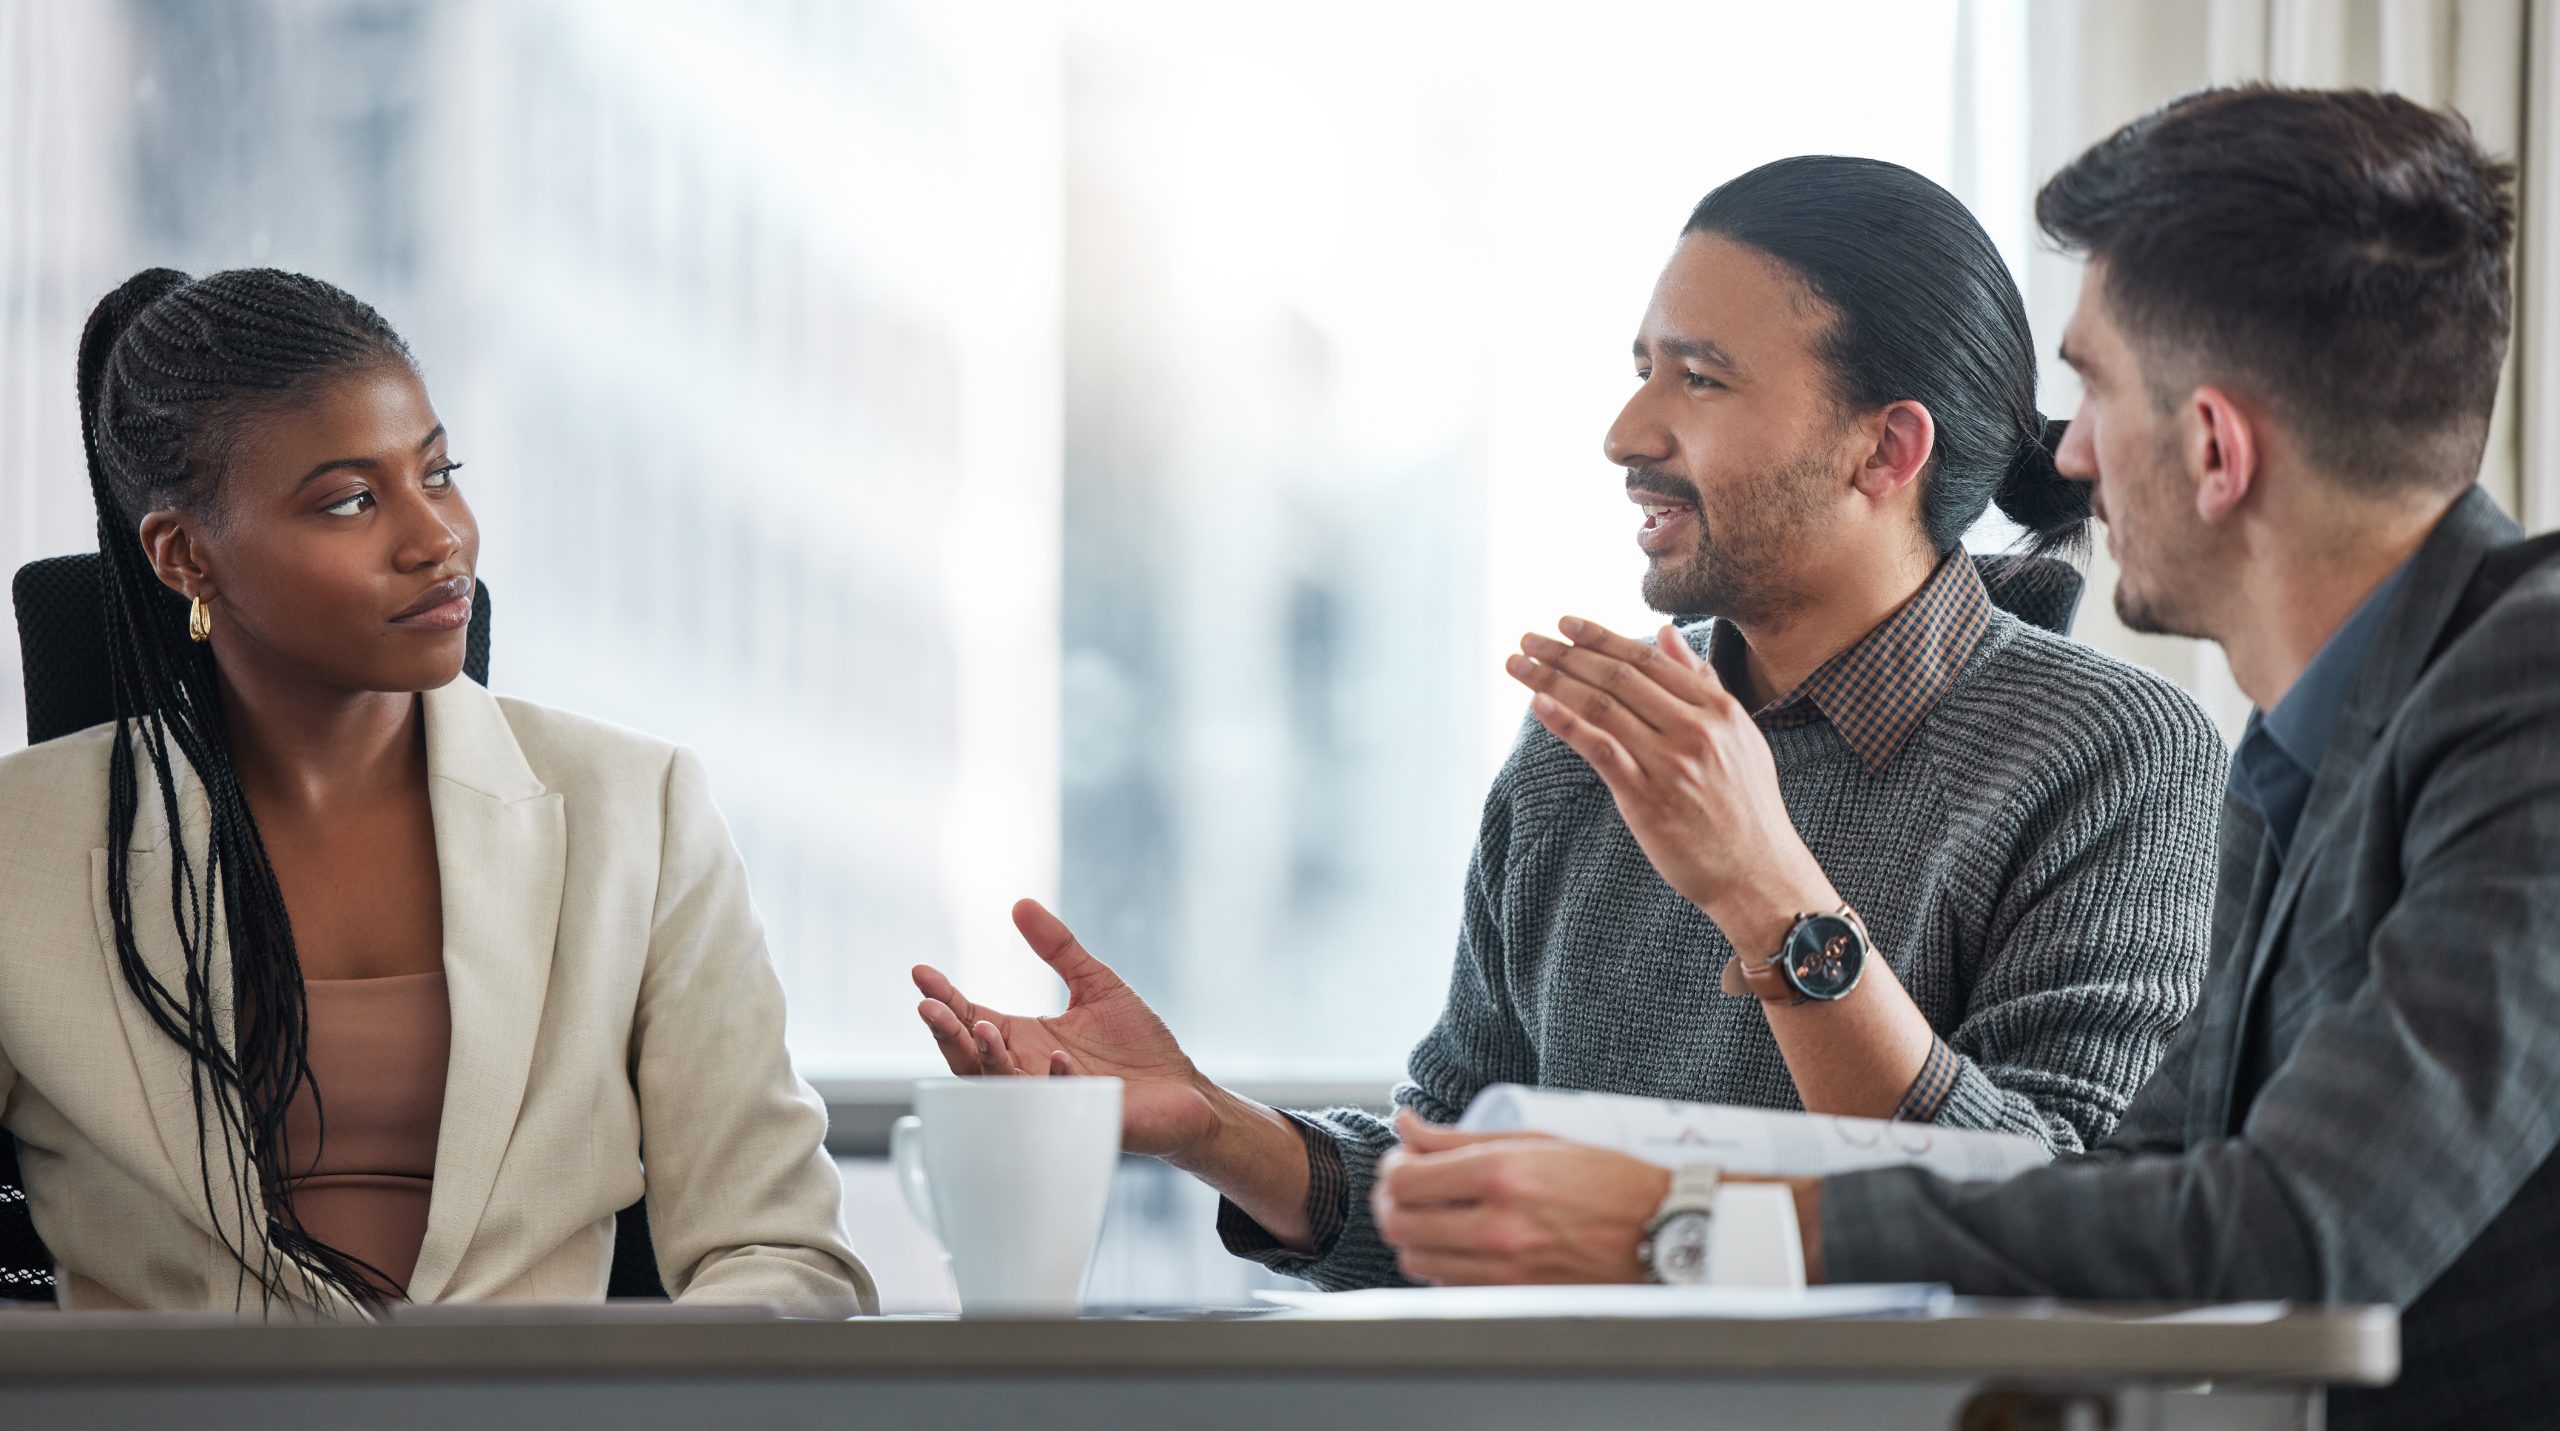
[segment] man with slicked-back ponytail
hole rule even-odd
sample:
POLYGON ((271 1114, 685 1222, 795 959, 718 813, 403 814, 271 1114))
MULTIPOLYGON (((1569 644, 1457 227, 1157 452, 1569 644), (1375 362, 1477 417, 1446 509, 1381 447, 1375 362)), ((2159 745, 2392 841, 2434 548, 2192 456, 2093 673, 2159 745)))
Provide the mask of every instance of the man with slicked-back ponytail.
POLYGON ((1562 1142, 1461 1136, 1446 1128, 1486 1086, 1505 1082, 1879 1117, 2019 1134, 2066 1153, 2103 1137, 2189 1007, 2202 974, 2222 742, 2194 703, 2165 683, 2065 639, 2077 578, 2062 562, 2087 522, 2087 495, 2054 467, 2062 430, 2037 411, 2035 350, 2015 283, 1981 226, 1941 186, 1877 160, 1811 155, 1762 166, 1714 190, 1691 214, 1635 336, 1635 390, 1604 439, 1611 472, 1591 495, 1636 503, 1648 603, 1685 624, 1637 640, 1568 617, 1558 638, 1530 633, 1507 668, 1532 694, 1532 718, 1485 803, 1444 1014, 1413 1052, 1395 1124, 1352 1108, 1281 1114, 1203 1077, 1145 1005, 1037 904, 1016 910, 1022 933, 1071 986, 1064 1016, 1032 1021, 977 1007, 937 970, 917 970, 924 1021, 957 1072, 1084 1070, 1129 1079, 1125 1144, 1190 1169, 1224 1194, 1219 1231, 1230 1250, 1328 1287, 1434 1282, 1681 1280, 1696 1264, 1647 1254, 1686 1196, 1666 1169, 1562 1142), (2028 551, 1978 560, 1962 543, 1993 503, 2027 531, 2028 551))
POLYGON ((189 276, 160 268, 137 274, 97 304, 77 351, 79 414, 96 514, 114 720, 0 760, 0 1109, 19 1145, 30 1211, 70 1306, 360 1316, 400 1301, 599 1300, 619 1210, 645 1194, 663 1281, 677 1297, 843 1315, 872 1306, 869 1277, 845 1240, 821 1107, 783 1052, 782 1003, 738 862, 690 753, 593 721, 494 696, 461 674, 479 540, 449 443, 406 346, 378 312, 328 282, 268 269, 189 276))
POLYGON ((1841 1281, 1951 1281, 1959 1292, 2122 1299, 2383 1303, 2403 1309, 2399 1381, 2328 1397, 2335 1428, 2546 1427, 2560 1404, 2560 1262, 2560 599, 2560 537, 2527 540, 2476 483, 2509 334, 2515 170, 2485 153, 2462 118, 2385 94, 2246 87, 2198 92, 2128 126, 2066 166, 2040 193, 2040 223, 2090 262, 2062 349, 2086 393, 2060 454, 2062 470, 2090 486, 2122 569, 2116 604, 2131 626, 2216 640, 2256 708, 2229 772, 2212 972, 2197 1011, 2111 1136, 2088 1154, 2002 1182, 1955 1185, 1897 1170, 1802 1185, 1797 1199, 1820 1272, 1841 1281))

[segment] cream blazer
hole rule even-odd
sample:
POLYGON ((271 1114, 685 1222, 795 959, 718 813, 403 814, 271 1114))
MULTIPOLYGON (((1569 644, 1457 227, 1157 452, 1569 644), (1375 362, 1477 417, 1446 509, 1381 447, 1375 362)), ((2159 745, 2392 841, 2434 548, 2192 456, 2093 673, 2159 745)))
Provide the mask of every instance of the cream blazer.
MULTIPOLYGON (((841 1181, 823 1147, 826 1111, 785 1054, 784 1004, 741 862, 690 751, 594 721, 491 694, 466 678, 424 696, 430 798, 440 872, 451 1048, 427 1231, 409 1290, 413 1302, 599 1301, 606 1287, 617 1210, 645 1194, 660 1273, 679 1301, 767 1303, 791 1314, 836 1316, 877 1309, 874 1289, 841 1224, 841 1181)), ((113 726, 102 726, 0 758, 0 1120, 17 1138, 34 1222, 57 1258, 62 1300, 71 1307, 223 1310, 259 1300, 214 1232, 259 1250, 260 1227, 242 1228, 214 1145, 215 1199, 202 1188, 188 1058, 152 1021, 120 973, 107 911, 106 790, 113 726)), ((165 986, 183 988, 166 820, 145 759, 130 866, 139 951, 165 986)), ((192 771, 183 771, 179 806, 191 859, 202 860, 207 804, 192 771)), ((217 931, 212 983, 227 1005, 231 973, 217 931)))

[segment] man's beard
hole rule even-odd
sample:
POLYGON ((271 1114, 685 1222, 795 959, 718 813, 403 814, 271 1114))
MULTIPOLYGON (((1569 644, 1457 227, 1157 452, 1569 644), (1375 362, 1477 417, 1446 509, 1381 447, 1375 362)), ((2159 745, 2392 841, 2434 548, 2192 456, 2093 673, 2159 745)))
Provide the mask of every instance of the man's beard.
POLYGON ((1677 617, 1713 617, 1756 625, 1797 606, 1800 597, 1787 574, 1803 560, 1822 507, 1822 495, 1834 474, 1821 454, 1808 452, 1748 482, 1723 503, 1725 521, 1712 526, 1692 484, 1655 468, 1630 469, 1629 486, 1690 500, 1698 532, 1693 551, 1685 558, 1654 559, 1643 577, 1642 597, 1654 610, 1677 617))
MULTIPOLYGON (((2220 566, 2221 533, 2194 516, 2192 506, 2184 498, 2156 503, 2162 515, 2146 522, 2147 536, 2138 543, 2127 533, 2119 532, 2119 545, 2126 557, 2140 557, 2141 590, 2130 580, 2136 568, 2120 558, 2112 605, 2121 624, 2138 634, 2213 639, 2194 610, 2198 595, 2210 587, 2211 573, 2220 566)), ((2147 490, 2182 489, 2174 439, 2165 435, 2151 456, 2149 469, 2133 480, 2147 490)))
POLYGON ((2128 587, 2120 570, 2112 604, 2120 624, 2133 633, 2214 641, 2219 639, 2205 617, 2196 613, 2194 594, 2206 589, 2197 583, 2210 581, 2212 563, 2198 562, 2191 564, 2188 575, 2161 579, 2160 573, 2154 573, 2155 593, 2137 593, 2128 587), (2170 591, 2189 594, 2184 601, 2156 593, 2170 591))
POLYGON ((2187 628, 2191 625, 2169 610, 2165 602, 2137 594, 2125 584, 2120 571, 2112 605, 2120 622, 2127 630, 2138 634, 2191 637, 2200 634, 2187 628))

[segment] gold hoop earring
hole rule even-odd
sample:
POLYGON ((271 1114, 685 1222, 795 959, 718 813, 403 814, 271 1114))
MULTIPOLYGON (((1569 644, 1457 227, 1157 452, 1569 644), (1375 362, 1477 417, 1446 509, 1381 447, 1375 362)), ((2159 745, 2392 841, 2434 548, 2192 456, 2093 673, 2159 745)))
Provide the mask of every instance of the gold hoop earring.
POLYGON ((209 640, 212 627, 210 612, 201 598, 192 598, 188 622, 188 632, 193 641, 201 643, 209 640))

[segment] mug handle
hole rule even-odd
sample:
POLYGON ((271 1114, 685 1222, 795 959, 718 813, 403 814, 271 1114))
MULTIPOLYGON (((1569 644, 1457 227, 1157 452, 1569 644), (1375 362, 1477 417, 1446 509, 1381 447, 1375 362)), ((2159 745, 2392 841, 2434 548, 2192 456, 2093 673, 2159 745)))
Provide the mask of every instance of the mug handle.
POLYGON ((901 1117, 892 1124, 890 1139, 890 1158, 899 1187, 910 1210, 920 1223, 939 1237, 940 1231, 933 1213, 931 1197, 922 1155, 923 1125, 921 1118, 910 1115, 901 1117))

